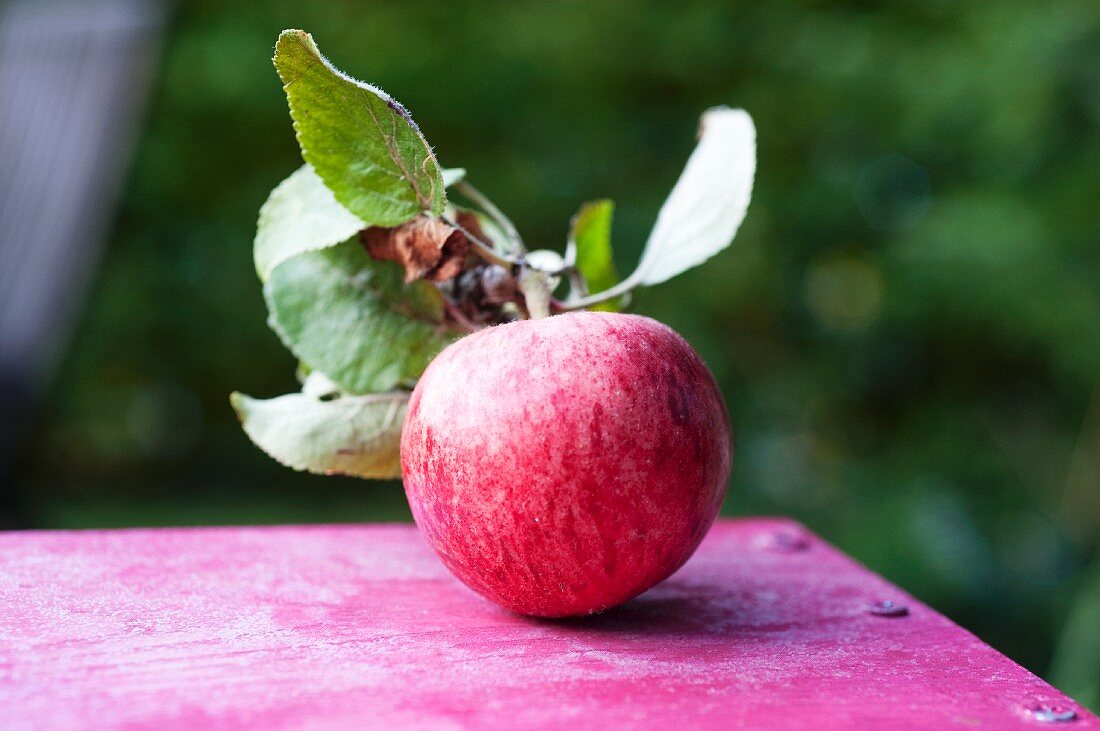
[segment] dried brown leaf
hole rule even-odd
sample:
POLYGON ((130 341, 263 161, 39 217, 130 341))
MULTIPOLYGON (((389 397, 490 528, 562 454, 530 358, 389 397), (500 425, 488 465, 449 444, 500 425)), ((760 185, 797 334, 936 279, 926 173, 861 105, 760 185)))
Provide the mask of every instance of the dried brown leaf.
POLYGON ((469 210, 459 209, 456 213, 455 218, 457 225, 484 243, 488 239, 480 224, 479 218, 476 214, 469 210))
POLYGON ((370 227, 360 232, 360 239, 373 259, 394 261, 404 266, 406 283, 421 279, 438 282, 448 280, 458 275, 463 269, 470 244, 462 230, 447 224, 436 217, 421 216, 397 227, 370 227))

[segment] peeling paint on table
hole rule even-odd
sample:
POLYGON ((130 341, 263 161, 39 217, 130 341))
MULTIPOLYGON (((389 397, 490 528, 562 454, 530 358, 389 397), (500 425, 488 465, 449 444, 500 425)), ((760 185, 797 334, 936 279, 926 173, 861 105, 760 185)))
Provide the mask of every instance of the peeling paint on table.
POLYGON ((0 723, 5 728, 332 728, 659 729, 1030 728, 1100 729, 1100 720, 1035 676, 788 520, 720 520, 688 564, 663 584, 617 610, 584 619, 542 622, 514 616, 477 597, 449 576, 412 526, 389 525, 7 533, 0 537, 0 723))

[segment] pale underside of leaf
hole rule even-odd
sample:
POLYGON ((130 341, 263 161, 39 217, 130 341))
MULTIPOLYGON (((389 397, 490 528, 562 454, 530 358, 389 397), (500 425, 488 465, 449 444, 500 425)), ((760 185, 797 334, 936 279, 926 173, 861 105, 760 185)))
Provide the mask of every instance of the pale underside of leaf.
POLYGON ((405 286, 401 267, 394 263, 372 260, 354 238, 334 247, 300 254, 277 265, 263 288, 269 311, 269 323, 294 355, 310 367, 324 373, 351 395, 384 392, 414 381, 451 338, 441 327, 441 296, 434 286, 421 280, 405 286))
POLYGON ((337 70, 321 55, 311 36, 301 30, 284 31, 278 39, 274 62, 285 89, 304 159, 310 163, 341 204, 369 225, 396 226, 426 211, 438 216, 446 202, 441 170, 431 149, 405 108, 377 87, 357 81, 337 70))
POLYGON ((638 270, 631 278, 636 284, 651 285, 661 283, 705 261, 729 245, 743 220, 751 197, 756 164, 755 129, 751 118, 743 109, 715 108, 705 112, 701 120, 699 141, 678 181, 660 211, 654 228, 648 240, 638 270))
POLYGON ((467 172, 465 168, 442 168, 441 173, 444 187, 449 188, 466 178, 467 172))
POLYGON ((310 165, 306 164, 279 184, 272 192, 260 210, 254 247, 255 266, 261 281, 266 281, 273 269, 284 261, 298 254, 340 244, 367 226, 364 222, 341 205, 310 165))
POLYGON ((329 400, 322 400, 303 393, 291 394, 264 400, 256 399, 234 392, 231 402, 251 440, 274 459, 297 470, 323 474, 343 474, 367 478, 384 479, 400 477, 400 434, 408 398, 407 393, 387 393, 362 396, 343 396, 329 400))

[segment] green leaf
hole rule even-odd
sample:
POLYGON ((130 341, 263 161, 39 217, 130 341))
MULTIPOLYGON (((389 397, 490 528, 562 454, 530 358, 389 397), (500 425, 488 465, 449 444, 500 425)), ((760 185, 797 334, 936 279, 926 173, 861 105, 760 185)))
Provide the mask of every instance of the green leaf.
POLYGON ((276 266, 264 287, 270 324, 290 350, 311 368, 323 372, 347 392, 361 394, 387 391, 418 377, 434 356, 449 342, 440 325, 442 298, 434 286, 421 280, 405 286, 402 268, 394 263, 370 259, 357 239, 332 247, 300 254, 276 266))
POLYGON ((304 252, 326 248, 344 241, 368 225, 341 205, 307 163, 287 178, 274 189, 260 210, 254 246, 254 257, 256 269, 261 281, 266 281, 273 269, 287 259, 304 252))
POLYGON ((368 224, 391 227, 399 225, 426 211, 439 216, 446 202, 442 174, 434 154, 405 108, 379 89, 344 75, 323 58, 310 35, 300 30, 285 30, 278 39, 274 62, 285 89, 304 159, 310 163, 341 204, 368 224))
POLYGON ((678 181, 660 211, 654 228, 648 240, 637 272, 630 279, 644 285, 659 284, 701 263, 728 246, 734 237, 745 215, 751 195, 756 164, 755 129, 751 118, 745 111, 721 107, 708 110, 702 115, 699 141, 678 181))
MULTIPOLYGON (((606 290, 620 281, 612 259, 611 228, 614 204, 611 200, 604 199, 584 204, 572 221, 571 239, 576 245, 576 266, 587 282, 589 291, 595 293, 606 290)), ((619 309, 615 300, 597 304, 592 309, 614 311, 619 309)))
POLYGON ((362 396, 343 396, 329 400, 321 400, 305 394, 290 394, 267 400, 260 400, 235 392, 230 399, 245 431, 253 442, 277 461, 297 470, 323 474, 344 474, 366 478, 384 479, 400 477, 400 435, 408 397, 408 393, 387 393, 362 396))

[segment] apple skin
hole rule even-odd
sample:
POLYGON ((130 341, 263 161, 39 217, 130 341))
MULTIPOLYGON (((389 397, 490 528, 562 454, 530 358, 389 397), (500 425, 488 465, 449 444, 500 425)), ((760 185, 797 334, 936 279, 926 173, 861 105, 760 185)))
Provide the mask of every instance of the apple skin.
POLYGON ((722 503, 731 465, 732 449, 728 414, 715 380, 697 353, 672 328, 640 315, 580 312, 505 324, 479 331, 449 346, 431 363, 411 395, 400 442, 404 485, 417 524, 450 571, 475 591, 515 613, 545 617, 585 615, 619 605, 668 577, 690 557, 710 527, 722 503))

